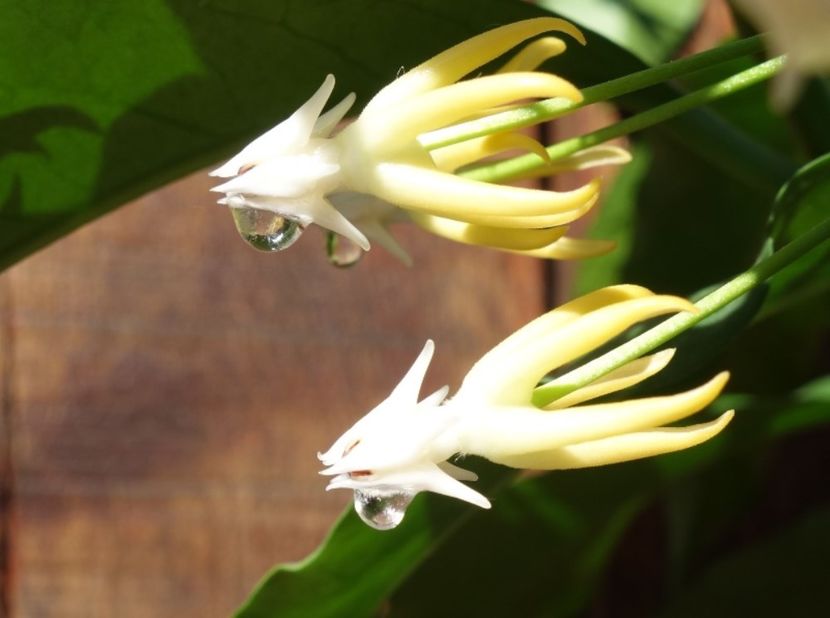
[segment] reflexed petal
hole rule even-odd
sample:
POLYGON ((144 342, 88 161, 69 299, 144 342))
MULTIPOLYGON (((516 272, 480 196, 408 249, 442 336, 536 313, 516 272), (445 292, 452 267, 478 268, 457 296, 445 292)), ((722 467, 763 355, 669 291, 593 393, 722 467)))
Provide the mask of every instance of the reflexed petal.
MULTIPOLYGON (((687 300, 679 297, 662 295, 652 295, 612 304, 589 312, 558 327, 547 331, 524 343, 521 355, 514 355, 510 362, 488 363, 480 372, 476 372, 475 379, 479 391, 494 405, 523 405, 529 402, 529 394, 545 374, 595 349, 638 322, 660 315, 682 311, 696 312, 697 308, 687 300)), ((468 385, 465 378, 464 389, 468 385)))
POLYGON ((534 341, 571 323, 584 315, 601 308, 626 301, 653 296, 652 292, 644 287, 633 285, 617 285, 603 288, 582 296, 538 317, 522 327, 493 348, 479 360, 467 374, 459 392, 459 396, 469 390, 473 397, 484 389, 484 398, 488 397, 487 388, 491 381, 492 375, 497 374, 502 366, 510 364, 515 356, 522 354, 522 349, 534 341))
POLYGON ((613 145, 601 145, 584 149, 572 155, 552 160, 547 166, 535 168, 530 174, 520 176, 521 179, 528 178, 543 177, 559 172, 584 170, 606 165, 622 165, 631 161, 631 154, 624 149, 613 145))
POLYGON ((588 258, 606 254, 614 250, 617 245, 614 241, 595 239, 576 239, 568 237, 562 237, 561 239, 546 247, 519 252, 523 255, 545 259, 570 260, 588 258))
POLYGON ((566 446, 548 451, 525 453, 501 459, 500 463, 513 467, 540 470, 548 470, 582 468, 617 463, 674 452, 698 445, 717 435, 733 418, 734 412, 730 410, 715 420, 686 427, 669 427, 619 435, 597 440, 566 446))
POLYGON ((525 250, 545 246, 555 241, 566 232, 566 227, 557 227, 545 229, 518 229, 496 228, 476 225, 464 222, 418 213, 411 213, 412 220, 424 229, 436 235, 461 243, 484 246, 502 249, 525 250))
POLYGON ((728 372, 722 372, 702 386, 680 394, 569 408, 558 411, 543 411, 530 408, 487 408, 478 415, 470 415, 467 428, 459 428, 459 440, 465 452, 479 454, 497 463, 524 453, 551 450, 570 445, 653 428, 680 420, 706 407, 718 396, 728 379, 728 372))
POLYGON ((662 370, 670 361, 674 355, 675 349, 667 349, 657 353, 637 359, 611 372, 591 383, 558 399, 544 408, 548 410, 560 409, 573 406, 623 389, 637 384, 662 370))
POLYGON ((584 36, 575 26, 565 20, 549 17, 542 17, 522 21, 500 27, 471 38, 437 55, 406 73, 381 90, 367 105, 361 116, 373 114, 383 109, 387 109, 411 97, 457 81, 477 68, 498 57, 524 41, 539 34, 551 31, 565 32, 585 45, 584 36))
POLYGON ((582 96, 579 90, 568 81, 551 74, 526 72, 485 76, 449 85, 403 101, 385 113, 380 113, 372 117, 370 122, 365 121, 362 130, 371 147, 379 150, 394 151, 404 146, 423 133, 446 126, 468 117, 471 110, 484 109, 502 105, 522 99, 563 97, 573 101, 580 101, 582 96))
MULTIPOLYGON (((382 163, 377 165, 372 176, 368 179, 371 184, 369 191, 392 203, 444 217, 470 221, 467 215, 506 217, 504 218, 560 214, 582 207, 597 194, 599 185, 597 180, 571 191, 557 192, 488 184, 413 165, 394 163, 382 163)), ((496 227, 521 227, 496 224, 496 227)))
POLYGON ((547 60, 564 52, 567 46, 564 41, 556 37, 543 37, 526 45, 496 72, 501 73, 527 71, 531 71, 537 68, 547 60))
POLYGON ((445 171, 452 172, 466 165, 487 157, 503 152, 516 149, 528 151, 538 155, 541 161, 550 162, 550 158, 546 149, 536 140, 526 135, 518 133, 502 133, 477 138, 431 151, 430 155, 438 168, 445 171))
MULTIPOLYGON (((599 195, 595 194, 575 209, 554 214, 531 216, 512 216, 508 214, 498 215, 480 215, 474 212, 467 213, 462 216, 452 217, 467 222, 492 227, 524 229, 538 229, 562 226, 572 222, 579 218, 591 209, 597 202, 599 195)), ((535 250, 530 250, 524 253, 531 256, 536 252, 546 252, 547 248, 535 250)))

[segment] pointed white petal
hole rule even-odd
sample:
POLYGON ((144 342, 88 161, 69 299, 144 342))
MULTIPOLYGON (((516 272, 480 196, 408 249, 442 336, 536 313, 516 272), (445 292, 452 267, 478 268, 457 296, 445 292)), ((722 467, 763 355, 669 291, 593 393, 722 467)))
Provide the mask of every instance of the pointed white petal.
POLYGON ((364 234, 332 205, 324 198, 320 198, 310 203, 308 210, 311 212, 314 223, 343 236, 354 242, 365 251, 370 250, 370 243, 364 234))
POLYGON ((226 177, 235 176, 245 167, 259 164, 270 157, 296 151, 307 143, 312 133, 314 126, 334 87, 335 80, 333 75, 328 75, 316 93, 287 119, 251 142, 240 152, 219 168, 210 173, 211 176, 226 177))
POLYGON ((447 461, 445 461, 437 464, 440 469, 454 478, 461 481, 478 481, 478 475, 471 471, 459 467, 447 461))
POLYGON ((293 198, 302 196, 317 190, 319 183, 337 174, 340 170, 339 164, 321 161, 318 157, 306 155, 273 158, 224 183, 212 188, 211 192, 234 193, 252 196, 285 197, 293 198))
POLYGON ((347 113, 354 103, 356 99, 355 93, 350 93, 334 107, 319 117, 314 127, 312 134, 313 137, 327 138, 347 113))
POLYGON ((417 402, 421 387, 423 381, 434 353, 435 346, 433 340, 428 339, 419 355, 403 378, 388 397, 389 401, 406 405, 411 405, 417 402))

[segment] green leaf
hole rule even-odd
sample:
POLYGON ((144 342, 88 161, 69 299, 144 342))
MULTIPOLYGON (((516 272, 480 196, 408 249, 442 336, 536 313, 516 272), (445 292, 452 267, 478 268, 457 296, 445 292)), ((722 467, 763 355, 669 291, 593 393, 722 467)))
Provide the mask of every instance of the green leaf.
POLYGON ((538 4, 580 25, 591 29, 629 51, 648 64, 654 64, 668 60, 686 38, 700 17, 703 5, 702 0, 683 0, 669 3, 658 0, 631 0, 627 2, 616 2, 612 0, 540 0, 538 4))
POLYGON ((649 462, 589 470, 569 471, 524 480, 498 494, 492 511, 477 513, 412 574, 389 602, 390 615, 396 618, 472 616, 575 616, 588 603, 611 553, 631 521, 644 507, 649 490, 656 485, 658 478, 649 462))
POLYGON ((827 557, 830 552, 830 536, 827 532, 830 521, 830 510, 824 509, 812 514, 770 539, 731 556, 709 569, 694 586, 679 596, 661 616, 668 618, 694 617, 775 616, 797 615, 814 616, 825 615, 828 606, 827 585, 827 557))
MULTIPOLYGON (((351 508, 346 511, 317 551, 300 563, 277 567, 265 577, 242 608, 236 614, 237 618, 305 618, 311 616, 318 618, 360 617, 373 615, 382 603, 418 565, 460 526, 474 514, 476 507, 432 494, 422 494, 417 497, 410 506, 402 523, 395 530, 379 531, 370 528, 359 519, 351 508)), ((475 470, 480 476, 475 488, 489 496, 516 474, 510 470, 481 460, 465 461, 465 467, 475 470)))

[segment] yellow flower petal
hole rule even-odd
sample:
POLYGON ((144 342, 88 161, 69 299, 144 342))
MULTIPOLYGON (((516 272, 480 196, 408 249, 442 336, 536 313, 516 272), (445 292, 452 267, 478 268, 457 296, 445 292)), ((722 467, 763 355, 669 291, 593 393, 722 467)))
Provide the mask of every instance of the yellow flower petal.
POLYGON ((588 385, 561 397, 544 408, 548 410, 562 409, 568 407, 618 391, 637 384, 662 370, 670 361, 674 355, 675 349, 667 349, 652 355, 646 356, 631 362, 609 373, 588 385))
POLYGON ((523 344, 521 358, 512 357, 508 363, 503 357, 490 365, 491 370, 476 375, 476 380, 488 399, 496 405, 526 405, 529 401, 528 395, 545 374, 580 357, 608 341, 636 323, 660 315, 682 311, 697 311, 696 307, 686 299, 665 295, 651 295, 615 303, 587 312, 575 319, 545 331, 534 325, 533 330, 539 335, 523 344))
POLYGON ((414 222, 424 229, 439 236, 462 243, 511 250, 524 250, 542 247, 554 242, 566 232, 566 227, 561 227, 542 229, 511 229, 488 227, 420 213, 410 213, 411 218, 414 222))
POLYGON ((479 454, 499 464, 522 453, 545 451, 631 432, 638 432, 680 420, 706 407, 718 396, 729 378, 728 372, 722 372, 704 385, 680 394, 569 408, 558 411, 544 411, 527 408, 486 408, 475 419, 475 430, 462 433, 461 440, 463 451, 479 454))
POLYGON ((492 75, 471 79, 439 88, 401 102, 387 112, 379 112, 363 129, 363 136, 368 147, 378 152, 390 152, 403 148, 423 133, 444 127, 469 117, 471 110, 480 110, 504 105, 521 99, 562 97, 574 101, 580 101, 582 96, 579 90, 567 80, 551 74, 524 72, 492 75))
MULTIPOLYGON (((409 164, 385 162, 376 165, 367 191, 389 202, 444 217, 475 222, 471 217, 493 216, 509 218, 561 214, 578 209, 592 199, 598 191, 599 181, 593 181, 575 190, 564 192, 548 191, 488 184, 409 164)), ((520 227, 524 226, 494 224, 493 227, 520 227)), ((557 223, 568 223, 571 219, 557 223)))
POLYGON ((501 73, 527 71, 532 71, 538 67, 547 60, 564 52, 567 46, 564 41, 556 37, 543 37, 526 45, 496 72, 501 73))
POLYGON ((717 420, 685 427, 660 428, 641 432, 635 432, 567 446, 548 451, 525 453, 501 459, 500 463, 517 468, 544 470, 552 470, 582 468, 624 462, 686 449, 700 444, 710 439, 722 431, 734 416, 734 411, 730 410, 721 415, 717 420))
POLYGON ((467 374, 459 392, 486 399, 490 396, 490 392, 501 388, 501 383, 493 383, 493 376, 497 376, 503 367, 513 362, 514 357, 523 354, 524 347, 536 340, 573 322, 583 315, 606 306, 638 298, 653 296, 652 292, 644 287, 633 285, 617 285, 600 289, 573 300, 533 320, 495 346, 476 363, 467 374))
POLYGON ((362 115, 373 114, 393 106, 411 97, 457 81, 477 68, 498 57, 524 41, 542 33, 552 31, 565 32, 584 45, 585 39, 581 32, 572 24, 559 18, 542 17, 522 21, 496 28, 471 38, 435 56, 401 76, 384 88, 367 104, 362 115))
POLYGON ((590 258, 608 253, 616 249, 616 242, 598 239, 576 239, 568 237, 563 237, 547 247, 518 252, 525 256, 549 259, 568 260, 590 258))
POLYGON ((431 151, 430 154, 437 167, 442 170, 452 172, 463 166, 492 155, 511 150, 524 150, 538 155, 543 162, 550 162, 550 158, 546 149, 536 140, 527 135, 516 133, 504 133, 481 137, 431 151))

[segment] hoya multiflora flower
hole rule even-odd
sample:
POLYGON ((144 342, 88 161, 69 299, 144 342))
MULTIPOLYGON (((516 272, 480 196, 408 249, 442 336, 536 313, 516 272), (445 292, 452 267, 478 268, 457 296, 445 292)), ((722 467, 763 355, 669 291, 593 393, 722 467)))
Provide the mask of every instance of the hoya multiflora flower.
MULTIPOLYGON (((578 88, 562 78, 533 70, 542 62, 566 49, 563 41, 549 36, 529 43, 496 74, 461 79, 537 35, 559 30, 584 44, 583 34, 571 24, 558 18, 536 18, 497 28, 461 43, 401 75, 372 98, 356 120, 335 135, 335 130, 356 99, 352 93, 326 113, 322 112, 334 88, 335 78, 329 74, 318 91, 290 117, 248 145, 211 175, 230 179, 212 190, 226 194, 220 202, 231 207, 241 232, 261 248, 272 250, 286 248, 311 222, 345 238, 366 251, 374 240, 406 261, 406 255, 387 231, 390 223, 410 219, 432 232, 455 240, 546 257, 577 257, 609 249, 609 245, 562 239, 567 225, 586 212, 597 200, 597 180, 571 191, 558 192, 498 185, 469 179, 453 174, 457 169, 499 152, 518 148, 528 150, 549 162, 547 151, 532 138, 513 132, 501 132, 430 150, 421 143, 426 134, 494 113, 522 100, 560 98, 578 102, 582 98, 578 88)), ((550 164, 548 172, 626 161, 629 155, 615 147, 596 147, 550 164)))
POLYGON ((729 377, 724 371, 699 387, 679 394, 592 404, 591 400, 639 383, 667 366, 674 350, 666 350, 636 360, 540 408, 532 403, 534 389, 544 375, 585 355, 640 321, 670 313, 697 310, 686 299, 655 294, 639 286, 621 285, 602 289, 577 299, 535 319, 492 349, 472 367, 455 396, 449 400, 447 386, 419 401, 419 390, 435 346, 429 340, 417 360, 389 397, 351 427, 319 459, 328 467, 321 473, 333 477, 327 487, 354 489, 356 509, 367 523, 381 529, 393 527, 402 519, 406 507, 417 492, 431 491, 460 499, 484 508, 491 506, 487 498, 461 481, 475 480, 475 475, 449 462, 460 455, 476 455, 513 468, 547 470, 588 467, 620 462, 676 451, 697 445, 719 433, 732 418, 732 410, 709 422, 683 427, 666 427, 703 409, 717 397, 729 377))

